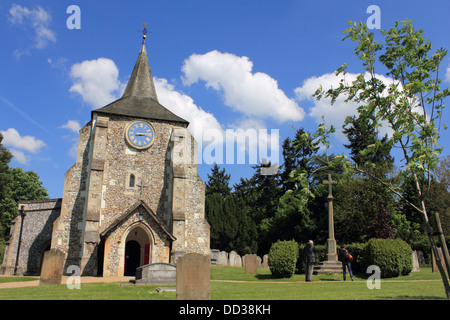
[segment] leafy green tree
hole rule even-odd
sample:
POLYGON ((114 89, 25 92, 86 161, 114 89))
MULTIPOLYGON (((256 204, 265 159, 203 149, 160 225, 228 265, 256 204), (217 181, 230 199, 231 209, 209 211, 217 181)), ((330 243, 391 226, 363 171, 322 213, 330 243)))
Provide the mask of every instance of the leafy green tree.
MULTIPOLYGON (((346 38, 358 43, 354 52, 362 62, 365 72, 358 75, 355 81, 347 83, 344 76, 338 87, 324 90, 320 87, 314 95, 318 99, 325 97, 331 98, 332 104, 340 95, 346 95, 346 100, 358 103, 358 115, 361 121, 372 120, 377 128, 386 122, 394 134, 385 143, 391 147, 398 147, 402 153, 404 168, 402 174, 412 178, 419 201, 417 206, 411 202, 411 206, 421 214, 432 249, 435 254, 438 267, 445 287, 446 295, 450 300, 450 285, 440 260, 429 219, 425 198, 425 187, 431 183, 431 174, 438 164, 442 147, 438 142, 440 134, 442 114, 444 107, 444 99, 450 95, 450 89, 441 89, 441 81, 439 77, 440 64, 448 52, 442 48, 431 54, 431 42, 424 39, 423 30, 415 30, 410 21, 403 21, 401 25, 397 21, 394 28, 380 31, 384 41, 384 45, 375 41, 374 32, 369 32, 366 25, 361 23, 350 23, 350 27, 345 30, 346 38), (381 67, 392 80, 388 83, 379 77, 377 61, 381 63, 381 67), (420 184, 422 177, 426 183, 420 184)), ((361 151, 361 155, 374 154, 383 146, 379 140, 361 151)), ((346 75, 346 64, 338 68, 336 74, 346 75)), ((318 136, 326 140, 326 130, 319 127, 318 136)), ((341 164, 350 169, 351 165, 341 156, 341 164)), ((401 197, 401 193, 390 185, 389 189, 401 197)), ((367 171, 353 167, 354 170, 371 175, 367 171)))
POLYGON ((5 191, 5 195, 0 200, 0 204, 1 222, 7 231, 8 233, 12 220, 18 215, 18 203, 21 199, 22 201, 33 200, 42 200, 48 198, 47 190, 43 187, 42 183, 39 179, 39 177, 34 171, 25 171, 21 168, 9 168, 8 172, 9 178, 9 182, 6 186, 5 191))
POLYGON ((6 188, 9 183, 10 183, 11 179, 11 177, 9 171, 9 163, 13 156, 12 155, 6 147, 4 147, 1 143, 3 139, 3 137, 1 133, 0 134, 0 199, 6 197, 7 190, 6 188))

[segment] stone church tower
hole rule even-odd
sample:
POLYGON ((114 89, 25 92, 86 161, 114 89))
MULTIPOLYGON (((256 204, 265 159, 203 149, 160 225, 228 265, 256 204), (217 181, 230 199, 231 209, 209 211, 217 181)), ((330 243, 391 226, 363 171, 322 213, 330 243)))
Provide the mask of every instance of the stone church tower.
MULTIPOLYGON (((51 247, 63 251, 66 255, 64 273, 69 265, 79 266, 83 275, 98 275, 109 276, 133 275, 138 266, 151 263, 175 263, 177 257, 190 252, 194 252, 209 255, 210 231, 208 222, 204 219, 204 184, 197 173, 197 145, 187 128, 189 123, 159 104, 146 51, 145 37, 135 66, 123 96, 105 107, 92 111, 91 120, 80 131, 76 163, 66 173, 59 216, 54 220, 51 230, 51 247)), ((9 253, 4 255, 14 259, 14 245, 9 242, 9 253)), ((14 263, 11 259, 6 265, 14 263)), ((31 211, 24 219, 31 216, 31 211)), ((22 243, 21 250, 26 250, 22 243)))

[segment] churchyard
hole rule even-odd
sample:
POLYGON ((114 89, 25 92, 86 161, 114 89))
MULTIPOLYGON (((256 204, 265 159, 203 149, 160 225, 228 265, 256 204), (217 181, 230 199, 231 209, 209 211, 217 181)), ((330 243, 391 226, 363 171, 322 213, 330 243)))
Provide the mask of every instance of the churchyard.
MULTIPOLYGON (((351 300, 430 299, 434 300, 445 299, 445 292, 438 272, 432 272, 431 266, 425 265, 420 267, 420 272, 413 272, 406 276, 402 276, 380 280, 380 289, 369 289, 367 285, 367 274, 355 274, 355 281, 342 281, 342 274, 323 274, 313 275, 313 283, 304 282, 304 274, 295 274, 289 278, 273 278, 269 269, 259 267, 256 275, 245 273, 244 267, 210 266, 210 300, 351 300)), ((84 283, 81 277, 80 289, 69 289, 66 284, 47 286, 30 286, 18 288, 0 289, 0 300, 176 300, 176 293, 168 291, 159 293, 157 289, 162 285, 135 285, 127 283, 84 283)), ((0 279, 0 286, 9 281, 37 281, 36 277, 2 277, 0 279)))

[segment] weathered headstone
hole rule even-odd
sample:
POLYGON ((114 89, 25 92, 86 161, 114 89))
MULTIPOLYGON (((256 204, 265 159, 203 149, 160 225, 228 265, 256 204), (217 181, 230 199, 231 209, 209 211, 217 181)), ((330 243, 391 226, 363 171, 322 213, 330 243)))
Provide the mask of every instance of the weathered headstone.
POLYGON ((236 266, 241 267, 241 262, 239 260, 240 256, 235 251, 231 251, 229 254, 229 266, 236 266))
POLYGON ((234 258, 234 265, 237 267, 242 267, 243 264, 241 256, 238 254, 236 254, 234 258))
POLYGON ((64 264, 65 258, 65 254, 61 251, 57 249, 52 249, 45 252, 42 265, 39 285, 50 285, 61 284, 62 275, 64 264))
POLYGON ((419 262, 418 255, 417 251, 413 251, 412 253, 413 267, 412 272, 420 272, 420 267, 419 262))
POLYGON ((210 250, 211 254, 211 265, 217 265, 218 257, 219 259, 220 250, 216 249, 212 249, 210 250))
POLYGON ((176 274, 176 288, 177 300, 210 300, 210 257, 196 253, 188 253, 177 261, 176 274))
POLYGON ((221 266, 227 266, 229 265, 228 260, 228 253, 224 251, 222 251, 217 255, 216 265, 221 266))
POLYGON ((261 257, 257 256, 257 268, 260 268, 262 264, 262 260, 261 257))
POLYGON ((136 277, 135 284, 176 284, 176 266, 171 264, 163 263, 156 263, 152 264, 149 264, 136 268, 136 277))
POLYGON ((423 252, 424 251, 418 250, 417 253, 419 264, 420 265, 425 265, 426 263, 425 258, 423 252))
POLYGON ((268 254, 265 254, 263 257, 262 268, 269 268, 268 261, 268 254))
POLYGON ((245 269, 245 273, 250 274, 257 274, 257 258, 256 254, 246 254, 243 259, 244 261, 245 269))
MULTIPOLYGON (((444 270, 447 271, 446 268, 444 257, 442 250, 442 248, 438 247, 439 256, 441 261, 441 264, 444 270)), ((437 272, 439 271, 437 267, 436 261, 433 249, 432 251, 432 272, 437 272)))

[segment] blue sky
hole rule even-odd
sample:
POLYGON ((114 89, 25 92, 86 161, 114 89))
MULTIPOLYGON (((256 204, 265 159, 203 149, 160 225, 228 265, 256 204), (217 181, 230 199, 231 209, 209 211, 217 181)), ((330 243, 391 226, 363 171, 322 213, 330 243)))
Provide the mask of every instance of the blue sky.
MULTIPOLYGON (((0 35, 1 39, 0 62, 0 130, 5 137, 3 144, 15 153, 10 165, 37 172, 52 198, 61 197, 65 172, 75 163, 74 148, 78 140, 77 130, 89 121, 92 110, 120 98, 138 56, 142 39, 142 23, 148 22, 148 35, 146 46, 160 102, 169 109, 204 129, 232 130, 249 128, 279 130, 279 144, 300 126, 313 133, 321 116, 340 129, 343 118, 354 111, 354 106, 339 103, 331 108, 324 100, 321 104, 308 98, 320 83, 329 84, 334 81, 330 75, 343 63, 349 63, 349 72, 356 73, 363 71, 353 54, 353 43, 341 40, 348 20, 365 22, 372 14, 366 12, 370 4, 380 7, 381 29, 389 29, 397 20, 412 19, 415 27, 423 29, 435 48, 450 48, 448 17, 450 1, 302 1, 226 0, 108 1, 56 0, 4 1, 0 2, 0 35), (69 29, 66 22, 72 15, 66 10, 72 4, 80 8, 80 29, 69 29)), ((232 176, 232 183, 253 174, 250 163, 223 165, 232 176)), ((330 152, 343 153, 344 136, 335 134, 330 152)), ((450 65, 450 56, 443 61, 441 77, 445 86, 450 85, 447 69, 450 65)), ((197 168, 205 182, 211 166, 205 162, 197 168)), ((441 140, 446 155, 450 132, 444 131, 441 140)))

